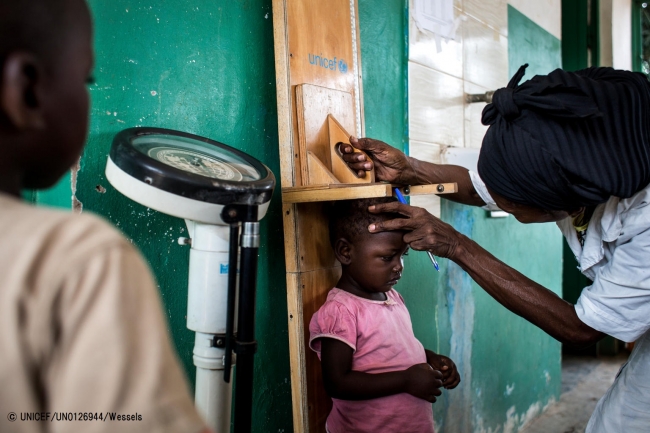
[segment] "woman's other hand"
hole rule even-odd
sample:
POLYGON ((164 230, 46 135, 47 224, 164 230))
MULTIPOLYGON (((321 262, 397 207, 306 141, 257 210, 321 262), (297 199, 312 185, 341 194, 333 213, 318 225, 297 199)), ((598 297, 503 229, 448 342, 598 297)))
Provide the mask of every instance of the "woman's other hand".
POLYGON ((372 233, 395 230, 403 230, 408 232, 404 235, 404 240, 413 250, 429 251, 438 257, 453 258, 459 245, 461 236, 453 227, 430 214, 425 209, 395 202, 369 206, 370 213, 399 213, 407 218, 399 218, 371 224, 368 229, 372 233))

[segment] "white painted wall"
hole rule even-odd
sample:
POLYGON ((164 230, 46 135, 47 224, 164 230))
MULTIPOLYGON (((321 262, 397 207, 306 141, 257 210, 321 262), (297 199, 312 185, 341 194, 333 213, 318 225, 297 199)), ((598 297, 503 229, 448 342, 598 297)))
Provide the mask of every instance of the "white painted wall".
POLYGON ((611 66, 617 69, 621 69, 632 70, 632 32, 631 28, 632 0, 600 0, 600 66, 611 66))
MULTIPOLYGON (((479 149, 486 129, 480 122, 480 116, 485 103, 465 104, 465 93, 480 93, 506 86, 508 78, 507 49, 507 0, 454 0, 454 16, 460 20, 456 41, 442 42, 442 52, 437 52, 434 35, 418 30, 412 17, 409 23, 409 117, 410 155, 423 160, 436 163, 442 162, 441 155, 447 147, 479 149)), ((438 196, 420 196, 411 198, 412 205, 423 207, 436 216, 440 216, 440 204, 438 196)))
POLYGON ((632 0, 612 0, 612 23, 611 27, 612 37, 612 66, 617 69, 624 69, 628 70, 632 69, 632 55, 631 24, 632 0))
POLYGON ((613 0, 600 0, 599 7, 600 5, 600 11, 599 15, 600 19, 599 25, 600 35, 600 66, 613 66, 612 45, 612 4, 613 0))
MULTIPOLYGON (((418 29, 412 16, 409 22, 409 119, 410 155, 423 160, 436 163, 444 162, 444 152, 447 147, 480 149, 486 129, 479 120, 485 103, 465 104, 465 94, 480 93, 504 87, 508 81, 508 35, 507 8, 509 3, 554 36, 561 38, 561 0, 454 0, 454 13, 460 22, 457 32, 457 40, 442 43, 442 51, 437 53, 434 35, 418 29)), ((436 216, 440 215, 439 199, 435 196, 421 196, 410 199, 412 204, 423 207, 436 216)), ((410 5, 413 12, 413 0, 410 5)))
POLYGON ((557 38, 561 40, 561 0, 509 0, 508 3, 545 30, 557 38))

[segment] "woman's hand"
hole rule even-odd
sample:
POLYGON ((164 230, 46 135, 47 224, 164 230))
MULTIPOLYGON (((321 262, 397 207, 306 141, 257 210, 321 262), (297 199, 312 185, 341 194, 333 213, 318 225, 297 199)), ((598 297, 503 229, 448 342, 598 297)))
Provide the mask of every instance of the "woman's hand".
POLYGON ((460 383, 461 379, 454 362, 449 358, 445 356, 437 354, 429 350, 425 350, 427 363, 437 370, 442 373, 442 386, 447 389, 453 389, 460 383))
POLYGON ((350 137, 351 146, 345 143, 339 143, 342 158, 346 161, 352 170, 356 171, 359 177, 363 177, 366 171, 371 171, 374 165, 376 180, 402 184, 412 184, 416 174, 411 165, 408 158, 404 153, 381 141, 368 138, 360 138, 350 137), (364 155, 360 153, 354 153, 352 146, 367 153, 370 160, 364 155))
POLYGON ((406 382, 405 391, 414 396, 428 401, 432 403, 436 401, 436 396, 440 396, 442 392, 438 389, 444 385, 441 380, 442 374, 440 371, 436 370, 427 363, 413 365, 403 372, 406 382))
POLYGON ((407 217, 374 223, 369 226, 369 231, 373 233, 394 230, 402 230, 409 231, 404 236, 404 241, 415 250, 429 251, 438 256, 452 259, 460 242, 461 235, 451 226, 438 219, 422 208, 410 206, 396 202, 392 202, 368 207, 371 213, 398 213, 407 217))

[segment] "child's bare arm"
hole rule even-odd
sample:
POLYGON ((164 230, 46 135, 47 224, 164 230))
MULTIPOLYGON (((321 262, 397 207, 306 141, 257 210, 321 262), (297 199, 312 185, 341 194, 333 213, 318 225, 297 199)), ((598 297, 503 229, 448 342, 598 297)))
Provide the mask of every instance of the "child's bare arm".
POLYGON ((449 358, 443 355, 437 354, 431 350, 425 349, 427 363, 442 373, 442 384, 445 389, 453 389, 460 383, 461 379, 455 363, 449 358))
POLYGON ((441 379, 442 374, 425 363, 415 365, 405 370, 385 373, 374 374, 352 371, 353 348, 338 340, 330 338, 321 338, 321 359, 323 375, 323 380, 326 391, 330 397, 345 400, 364 400, 402 393, 408 393, 416 397, 432 402, 442 393, 439 389, 442 385, 441 379))

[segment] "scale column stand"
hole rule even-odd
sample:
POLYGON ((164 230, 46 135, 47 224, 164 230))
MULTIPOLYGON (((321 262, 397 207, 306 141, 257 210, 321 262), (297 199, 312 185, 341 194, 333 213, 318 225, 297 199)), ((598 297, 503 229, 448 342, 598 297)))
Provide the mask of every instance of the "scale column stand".
MULTIPOLYGON (((237 384, 235 396, 234 425, 235 433, 247 433, 251 431, 252 419, 254 360, 254 356, 257 350, 257 343, 255 339, 255 309, 258 254, 260 241, 258 215, 258 207, 254 205, 226 205, 222 212, 222 219, 227 223, 231 224, 232 231, 240 221, 242 230, 240 245, 235 245, 231 237, 231 252, 240 246, 239 275, 237 325, 237 332, 236 337, 232 330, 235 319, 234 314, 234 293, 233 284, 235 280, 231 273, 229 284, 226 342, 226 355, 224 359, 227 375, 230 363, 231 348, 237 356, 236 378, 237 384)), ((226 375, 225 380, 230 380, 226 375)))
POLYGON ((256 290, 256 275, 260 237, 258 222, 245 222, 243 226, 243 230, 241 238, 241 263, 237 341, 235 351, 237 355, 237 364, 236 373, 237 391, 235 395, 235 423, 238 433, 247 433, 251 431, 253 392, 254 356, 257 349, 257 343, 255 339, 255 312, 256 290))

